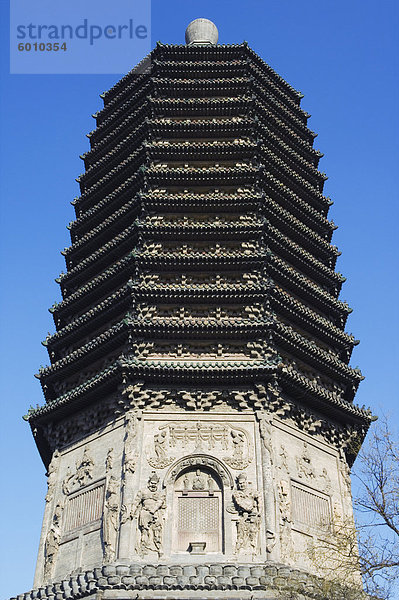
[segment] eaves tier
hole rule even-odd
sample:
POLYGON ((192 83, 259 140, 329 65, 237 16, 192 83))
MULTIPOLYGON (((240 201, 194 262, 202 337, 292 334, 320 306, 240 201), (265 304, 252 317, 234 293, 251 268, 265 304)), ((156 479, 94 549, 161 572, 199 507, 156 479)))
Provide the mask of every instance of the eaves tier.
POLYGON ((317 169, 321 154, 312 147, 315 134, 306 127, 309 115, 300 108, 301 97, 245 44, 208 47, 158 45, 147 59, 103 96, 105 107, 95 115, 97 128, 89 134, 91 148, 83 157, 86 172, 78 178, 82 195, 73 202, 77 219, 70 224, 71 246, 63 251, 68 271, 59 277, 63 300, 52 308, 57 332, 45 340, 52 364, 39 372, 47 404, 29 414, 35 428, 117 391, 127 382, 165 389, 244 389, 259 383, 271 384, 292 401, 305 404, 339 422, 365 428, 371 415, 352 403, 362 374, 348 365, 355 339, 343 331, 350 308, 338 298, 344 278, 334 270, 338 249, 330 243, 335 225, 326 218, 331 201, 322 195, 325 175, 317 169))

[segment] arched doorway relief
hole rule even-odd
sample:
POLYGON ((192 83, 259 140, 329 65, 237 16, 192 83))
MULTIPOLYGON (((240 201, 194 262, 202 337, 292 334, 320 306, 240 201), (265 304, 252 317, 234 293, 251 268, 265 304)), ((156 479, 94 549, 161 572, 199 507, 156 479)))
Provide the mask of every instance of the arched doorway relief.
POLYGON ((226 527, 226 506, 231 497, 231 493, 234 483, 230 472, 220 460, 203 454, 197 454, 184 457, 173 464, 166 474, 164 481, 167 497, 167 504, 170 508, 166 526, 167 532, 165 550, 166 554, 192 555, 211 554, 215 555, 230 553, 231 549, 231 527, 226 527))

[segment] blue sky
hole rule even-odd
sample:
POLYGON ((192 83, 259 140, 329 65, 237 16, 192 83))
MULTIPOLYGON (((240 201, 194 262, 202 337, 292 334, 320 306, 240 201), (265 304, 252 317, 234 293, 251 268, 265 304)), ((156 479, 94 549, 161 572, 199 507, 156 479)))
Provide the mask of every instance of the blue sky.
MULTIPOLYGON (((329 214, 339 227, 332 240, 342 251, 337 267, 347 278, 340 296, 354 308, 346 329, 362 341, 353 353, 352 366, 360 366, 366 378, 358 391, 357 402, 371 407, 376 414, 384 410, 397 420, 398 358, 397 276, 398 198, 396 175, 398 160, 398 6, 394 0, 249 0, 245 2, 234 0, 152 0, 152 46, 158 40, 170 43, 183 43, 186 25, 197 16, 211 18, 219 28, 221 43, 238 43, 246 39, 255 51, 293 86, 305 94, 301 106, 312 115, 308 125, 318 134, 314 145, 325 154, 319 166, 329 177, 324 190, 335 202, 329 214)), ((70 202, 78 193, 77 177, 84 166, 78 155, 89 149, 85 134, 95 126, 91 114, 103 106, 98 94, 115 84, 119 75, 9 75, 7 2, 1 1, 3 49, 0 55, 1 75, 1 174, 1 307, 2 431, 1 435, 3 543, 1 590, 3 598, 31 589, 44 504, 46 482, 43 467, 27 424, 21 418, 30 405, 42 404, 40 384, 33 376, 41 364, 47 364, 47 355, 40 343, 54 326, 47 308, 60 298, 54 279, 65 266, 59 251, 70 243, 65 225, 74 217, 70 202)), ((103 0, 98 0, 98 11, 102 10, 103 0)))

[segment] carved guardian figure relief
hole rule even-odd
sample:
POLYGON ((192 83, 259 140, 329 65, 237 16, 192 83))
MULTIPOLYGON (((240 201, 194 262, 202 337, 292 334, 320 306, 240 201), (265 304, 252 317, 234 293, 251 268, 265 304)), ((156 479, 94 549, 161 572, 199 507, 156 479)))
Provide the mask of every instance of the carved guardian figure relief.
POLYGON ((259 550, 258 539, 261 520, 260 503, 260 495, 258 491, 248 485, 247 476, 244 472, 237 477, 237 488, 232 495, 234 506, 239 516, 237 523, 237 538, 235 550, 236 554, 249 551, 253 554, 258 554, 259 550))
POLYGON ((137 528, 136 553, 142 556, 155 551, 160 557, 162 553, 163 533, 163 524, 164 512, 166 508, 166 500, 165 491, 158 491, 159 479, 154 471, 148 479, 147 489, 139 491, 132 506, 130 517, 133 519, 137 518, 137 528))

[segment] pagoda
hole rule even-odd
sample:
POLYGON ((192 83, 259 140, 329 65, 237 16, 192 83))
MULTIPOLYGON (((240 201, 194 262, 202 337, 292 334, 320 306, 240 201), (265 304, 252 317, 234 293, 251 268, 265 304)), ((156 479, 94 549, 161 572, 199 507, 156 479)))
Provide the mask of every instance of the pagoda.
POLYGON ((245 43, 218 45, 215 24, 199 18, 188 26, 185 45, 158 44, 148 57, 103 95, 104 108, 94 115, 97 128, 89 134, 90 150, 82 156, 86 170, 78 179, 81 195, 73 201, 76 217, 70 224, 71 245, 63 251, 67 269, 58 279, 63 299, 50 309, 57 331, 44 340, 51 364, 38 372, 46 403, 26 415, 49 478, 34 589, 18 599, 133 598, 278 598, 277 589, 300 582, 305 596, 315 570, 305 549, 334 534, 334 518, 352 518, 350 469, 373 416, 353 402, 362 374, 348 364, 357 341, 344 330, 350 307, 338 298, 345 278, 334 269, 339 252, 330 240, 336 225, 327 218, 331 201, 322 194, 326 176, 317 169, 321 153, 313 148, 315 134, 306 126, 309 115, 300 108, 301 96, 245 43))

